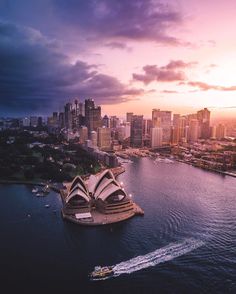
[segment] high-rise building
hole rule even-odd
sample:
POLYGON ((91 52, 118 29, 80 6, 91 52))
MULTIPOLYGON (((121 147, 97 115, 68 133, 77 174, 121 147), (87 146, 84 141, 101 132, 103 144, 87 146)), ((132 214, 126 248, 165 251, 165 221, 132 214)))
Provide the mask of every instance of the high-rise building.
POLYGON ((211 138, 210 137, 210 111, 206 108, 203 109, 197 112, 197 118, 199 122, 200 132, 200 138, 205 139, 211 138))
POLYGON ((184 141, 185 143, 187 139, 186 128, 187 124, 187 120, 185 116, 181 116, 179 119, 179 140, 183 142, 184 141))
POLYGON ((92 131, 91 134, 91 139, 92 145, 93 147, 97 147, 97 132, 96 131, 92 131))
POLYGON ((60 112, 59 115, 59 128, 61 128, 61 129, 65 127, 65 118, 64 120, 65 116, 64 112, 60 112))
POLYGON ((105 151, 111 149, 111 129, 106 127, 99 127, 98 130, 98 141, 97 143, 99 148, 105 151))
POLYGON ((118 127, 119 125, 119 118, 115 116, 111 116, 110 119, 110 128, 114 129, 118 127))
POLYGON ((53 117, 52 115, 53 123, 54 127, 58 127, 58 121, 59 123, 58 116, 58 112, 53 112, 53 117))
POLYGON ((31 116, 30 119, 30 126, 33 127, 37 127, 38 125, 38 117, 36 116, 31 116))
POLYGON ((86 141, 87 139, 88 141, 88 128, 85 126, 81 126, 79 129, 79 136, 80 144, 84 144, 86 141))
POLYGON ((171 144, 178 144, 179 140, 180 142, 180 138, 179 136, 180 130, 179 126, 173 126, 171 130, 171 144))
POLYGON ((226 129, 225 125, 221 124, 218 124, 216 127, 216 139, 219 140, 224 139, 226 136, 226 129))
POLYGON ((180 121, 180 114, 173 114, 173 126, 175 127, 179 127, 180 121))
POLYGON ((117 138, 121 143, 126 137, 126 129, 124 125, 122 125, 118 127, 117 130, 117 138))
POLYGON ((162 143, 163 131, 161 127, 153 127, 155 128, 151 128, 151 148, 156 148, 162 146, 162 143))
POLYGON ((95 106, 94 100, 90 99, 86 99, 85 102, 85 119, 86 125, 88 128, 89 136, 92 130, 93 131, 97 131, 98 128, 101 127, 102 123, 101 116, 101 107, 99 106, 95 106))
POLYGON ((163 139, 162 137, 163 144, 168 144, 170 143, 171 135, 171 111, 162 111, 159 109, 153 109, 152 112, 152 121, 153 127, 161 127, 163 131, 163 139))
POLYGON ((131 121, 131 128, 130 145, 133 147, 138 148, 143 147, 143 116, 141 115, 133 115, 131 121))
POLYGON ((25 127, 29 127, 30 125, 30 121, 29 117, 24 117, 22 120, 22 126, 25 127))
POLYGON ((105 115, 102 120, 102 126, 104 126, 108 128, 110 126, 109 121, 109 117, 106 115, 105 115))
POLYGON ((133 112, 127 112, 126 115, 126 122, 127 122, 131 123, 132 115, 133 117, 133 112))
POLYGON ((84 105, 81 101, 79 104, 79 113, 77 114, 84 116, 84 105))
POLYGON ((194 143, 192 142, 196 142, 199 138, 199 121, 197 119, 193 119, 190 121, 189 128, 189 142, 194 143))
POLYGON ((64 119, 65 127, 68 129, 72 129, 72 105, 71 103, 67 103, 64 108, 64 119))

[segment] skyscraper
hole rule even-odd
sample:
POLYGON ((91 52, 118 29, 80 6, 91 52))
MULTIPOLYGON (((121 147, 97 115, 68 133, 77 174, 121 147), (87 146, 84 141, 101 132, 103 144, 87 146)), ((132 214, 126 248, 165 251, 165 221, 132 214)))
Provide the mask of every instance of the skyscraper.
POLYGON ((131 129, 130 144, 132 147, 139 148, 143 146, 143 116, 141 115, 133 115, 131 121, 131 129))
POLYGON ((216 127, 216 139, 220 140, 225 138, 226 136, 226 129, 225 125, 221 124, 218 124, 216 127))
POLYGON ((110 123, 109 125, 109 117, 106 115, 105 115, 102 120, 102 126, 109 127, 110 123))
POLYGON ((94 100, 90 99, 86 99, 85 102, 85 118, 86 126, 88 127, 89 137, 91 131, 97 131, 98 128, 101 127, 102 123, 101 116, 101 107, 99 106, 95 106, 94 100))
POLYGON ((79 129, 79 136, 80 144, 84 144, 86 141, 87 139, 88 141, 88 130, 86 126, 81 126, 79 129))
POLYGON ((65 126, 67 129, 71 129, 72 127, 72 105, 71 103, 67 103, 64 108, 64 118, 65 126))
POLYGON ((162 111, 159 109, 153 109, 152 112, 152 119, 153 127, 161 127, 163 131, 163 139, 162 137, 163 144, 168 144, 170 143, 171 135, 171 111, 162 111))
POLYGON ((200 130, 200 138, 205 139, 211 138, 210 137, 210 111, 206 108, 203 109, 197 112, 197 118, 199 122, 200 130))
POLYGON ((99 127, 98 130, 98 138, 97 136, 98 141, 97 143, 99 148, 105 151, 111 149, 111 129, 106 127, 99 127))
POLYGON ((189 142, 194 143, 192 142, 196 142, 199 138, 199 121, 197 119, 193 119, 190 121, 189 128, 189 142))
POLYGON ((126 115, 126 122, 127 122, 131 123, 132 115, 133 117, 133 112, 127 112, 126 115))
POLYGON ((163 131, 161 127, 153 127, 155 128, 151 128, 151 148, 156 148, 162 146, 162 143, 163 131))

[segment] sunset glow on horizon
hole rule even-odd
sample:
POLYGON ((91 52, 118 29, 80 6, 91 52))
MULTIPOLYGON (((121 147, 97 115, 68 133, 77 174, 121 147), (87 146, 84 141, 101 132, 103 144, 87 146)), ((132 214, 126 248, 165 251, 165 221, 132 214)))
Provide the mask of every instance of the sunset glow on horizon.
POLYGON ((232 0, 222 1, 207 0, 203 1, 192 0, 160 1, 145 0, 141 1, 135 0, 126 1, 110 0, 71 1, 61 0, 27 1, 6 0, 0 2, 0 91, 1 115, 25 115, 31 113, 40 114, 62 109, 65 101, 73 101, 76 97, 80 99, 93 98, 101 105, 103 114, 124 116, 127 110, 150 118, 152 107, 183 114, 192 113, 205 107, 210 109, 213 117, 236 118, 236 28, 236 2, 232 0))

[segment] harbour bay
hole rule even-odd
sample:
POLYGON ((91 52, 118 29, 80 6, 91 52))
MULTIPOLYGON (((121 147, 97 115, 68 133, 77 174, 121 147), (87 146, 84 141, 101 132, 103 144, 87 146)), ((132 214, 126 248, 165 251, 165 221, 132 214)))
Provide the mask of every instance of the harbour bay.
POLYGON ((52 192, 46 197, 38 198, 31 194, 31 187, 16 185, 1 185, 1 210, 0 219, 1 243, 2 279, 9 290, 14 288, 33 293, 45 291, 65 292, 82 291, 89 293, 144 293, 235 293, 236 286, 236 183, 234 178, 206 171, 178 162, 170 164, 163 162, 156 163, 151 158, 135 158, 132 163, 125 164, 126 172, 118 177, 123 182, 126 190, 146 213, 143 217, 134 218, 117 224, 91 228, 83 227, 61 220, 61 200, 58 194, 52 192), (134 257, 140 257, 147 266, 143 267, 138 264, 137 270, 128 271, 104 281, 90 282, 88 275, 96 265, 118 265, 126 261, 126 266, 134 268, 134 257), (169 258, 160 259, 162 253, 169 258), (149 258, 154 251, 154 260, 149 258), (47 203, 50 208, 44 208, 47 203), (150 266, 147 262, 153 262, 150 266))

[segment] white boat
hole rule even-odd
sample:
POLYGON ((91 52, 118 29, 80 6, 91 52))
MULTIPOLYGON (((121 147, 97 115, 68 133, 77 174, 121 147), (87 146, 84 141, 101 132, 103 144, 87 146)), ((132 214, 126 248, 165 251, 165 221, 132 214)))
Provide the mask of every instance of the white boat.
POLYGON ((44 197, 45 195, 45 193, 41 192, 36 193, 36 196, 39 197, 44 197))
POLYGON ((37 193, 38 192, 38 188, 34 187, 32 190, 32 193, 37 193))

